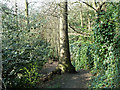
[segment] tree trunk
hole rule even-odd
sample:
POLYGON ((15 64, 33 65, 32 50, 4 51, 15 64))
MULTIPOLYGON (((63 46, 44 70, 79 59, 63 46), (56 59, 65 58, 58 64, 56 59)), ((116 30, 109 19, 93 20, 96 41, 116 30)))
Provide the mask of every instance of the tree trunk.
POLYGON ((29 20, 28 7, 28 0, 25 0, 25 14, 27 27, 28 31, 29 31, 29 20))
POLYGON ((90 18, 89 9, 88 11, 88 30, 91 30, 91 25, 90 18))
POLYGON ((64 0, 64 2, 61 2, 61 8, 60 23, 60 28, 59 26, 60 30, 60 60, 59 61, 58 68, 62 70, 61 71, 64 73, 65 72, 72 72, 70 73, 75 72, 75 68, 74 67, 71 63, 70 56, 69 46, 68 33, 68 20, 66 19, 68 19, 67 15, 68 17, 67 8, 67 0, 64 0))
MULTIPOLYGON (((60 39, 59 28, 59 24, 57 24, 57 41, 56 44, 57 42, 57 57, 59 61, 60 49, 60 39)), ((60 21, 56 22, 58 23, 60 21)))
POLYGON ((16 28, 18 31, 18 14, 17 16, 18 12, 17 0, 15 0, 15 11, 16 17, 15 15, 16 19, 15 22, 16 20, 16 28))
MULTIPOLYGON (((81 8, 80 13, 80 17, 81 23, 81 27, 83 27, 83 17, 82 13, 83 15, 82 10, 81 8)), ((82 9, 82 5, 81 3, 81 7, 82 9)))
MULTIPOLYGON (((2 24, 3 20, 2 19, 4 18, 0 19, 0 30, 1 28, 0 33, 0 90, 2 90, 2 31, 3 33, 2 24)), ((1 12, 0 17, 2 17, 2 13, 1 12)))

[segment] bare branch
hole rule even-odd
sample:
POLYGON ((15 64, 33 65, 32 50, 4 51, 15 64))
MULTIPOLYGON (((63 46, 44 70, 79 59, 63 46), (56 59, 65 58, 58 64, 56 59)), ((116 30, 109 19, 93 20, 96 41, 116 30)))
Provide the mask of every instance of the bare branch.
POLYGON ((101 10, 103 5, 106 3, 104 2, 100 5, 99 9, 101 10))
POLYGON ((93 0, 93 4, 96 9, 97 7, 97 5, 96 0, 93 0))
POLYGON ((13 13, 11 13, 13 10, 8 11, 10 9, 3 7, 0 8, 0 11, 4 12, 4 13, 12 15, 17 16, 16 14, 13 13), (11 11, 11 12, 10 12, 11 11))
POLYGON ((68 33, 68 35, 71 35, 80 36, 78 35, 86 37, 90 37, 91 36, 81 34, 79 33, 68 33))
POLYGON ((69 24, 69 27, 74 31, 82 35, 90 36, 90 34, 89 33, 81 32, 78 31, 73 27, 69 24))
POLYGON ((56 5, 56 3, 54 4, 54 3, 47 3, 47 4, 45 3, 47 6, 49 6, 48 8, 42 11, 44 14, 47 14, 47 16, 53 16, 53 17, 56 17, 59 18, 59 14, 57 9, 58 9, 58 6, 56 5), (55 6, 53 7, 53 5, 55 6), (47 4, 48 4, 48 5, 47 4), (53 8, 52 7, 53 7, 53 8))
POLYGON ((8 14, 12 15, 17 16, 16 14, 8 12, 4 10, 1 10, 8 15, 8 14))
POLYGON ((78 0, 90 7, 96 11, 97 11, 93 6, 81 0, 78 0))

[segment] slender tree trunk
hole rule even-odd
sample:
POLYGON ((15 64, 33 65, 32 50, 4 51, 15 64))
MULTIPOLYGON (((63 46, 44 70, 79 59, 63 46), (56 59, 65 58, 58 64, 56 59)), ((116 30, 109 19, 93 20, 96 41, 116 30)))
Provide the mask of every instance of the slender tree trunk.
POLYGON ((58 67, 59 65, 59 67, 63 73, 66 72, 75 72, 75 68, 72 66, 70 58, 69 44, 68 33, 68 20, 67 5, 67 0, 63 0, 65 1, 61 3, 61 8, 60 23, 60 28, 59 26, 60 30, 60 59, 59 62, 60 60, 58 67))
POLYGON ((2 16, 2 12, 0 15, 0 90, 2 90, 2 31, 3 33, 2 24, 3 23, 2 16))
POLYGON ((16 19, 16 28, 18 31, 18 15, 16 14, 18 14, 17 10, 18 12, 17 0, 15 0, 15 11, 16 17, 15 15, 16 19))
POLYGON ((89 10, 88 12, 88 30, 91 30, 91 26, 90 17, 89 10))
POLYGON ((28 11, 29 13, 28 6, 28 0, 25 0, 25 14, 27 27, 27 28, 29 32, 29 14, 28 11))
MULTIPOLYGON (((120 2, 119 0, 118 11, 118 24, 119 28, 120 29, 120 2)), ((119 33, 120 31, 120 30, 119 30, 119 33)))
POLYGON ((60 49, 60 36, 59 27, 59 23, 57 26, 58 30, 57 31, 57 39, 58 51, 58 59, 59 61, 60 49))
POLYGON ((83 21, 82 10, 80 10, 80 17, 81 23, 81 27, 83 27, 83 21))
POLYGON ((60 38, 59 32, 57 32, 57 39, 58 51, 58 58, 59 60, 60 50, 60 41, 59 36, 60 38))

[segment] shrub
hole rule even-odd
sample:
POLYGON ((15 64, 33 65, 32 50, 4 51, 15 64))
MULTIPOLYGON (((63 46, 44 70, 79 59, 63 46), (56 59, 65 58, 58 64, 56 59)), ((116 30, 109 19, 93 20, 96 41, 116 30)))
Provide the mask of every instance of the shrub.
POLYGON ((39 72, 43 65, 47 60, 49 58, 48 56, 50 48, 48 47, 49 45, 43 40, 41 38, 40 34, 38 33, 27 32, 27 30, 19 26, 17 27, 14 19, 12 18, 16 18, 12 15, 6 14, 4 14, 2 18, 3 34, 3 39, 2 41, 3 45, 2 50, 3 56, 2 54, 3 64, 3 73, 2 71, 3 85, 6 87, 34 87, 35 85, 38 81, 38 77, 40 76, 39 72))

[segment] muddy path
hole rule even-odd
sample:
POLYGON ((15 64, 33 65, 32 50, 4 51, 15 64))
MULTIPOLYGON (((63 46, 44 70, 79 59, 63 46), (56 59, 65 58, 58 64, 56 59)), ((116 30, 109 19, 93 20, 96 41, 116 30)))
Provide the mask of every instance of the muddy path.
MULTIPOLYGON (((52 79, 46 82, 42 82, 40 86, 40 87, 45 88, 88 88, 89 83, 91 75, 91 73, 87 70, 80 69, 80 70, 76 72, 79 72, 75 74, 67 73, 61 75, 57 75, 52 79)), ((53 62, 52 64, 46 63, 41 72, 42 73, 46 74, 54 70, 55 70, 56 66, 57 66, 58 62, 53 62)))

